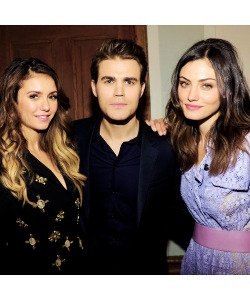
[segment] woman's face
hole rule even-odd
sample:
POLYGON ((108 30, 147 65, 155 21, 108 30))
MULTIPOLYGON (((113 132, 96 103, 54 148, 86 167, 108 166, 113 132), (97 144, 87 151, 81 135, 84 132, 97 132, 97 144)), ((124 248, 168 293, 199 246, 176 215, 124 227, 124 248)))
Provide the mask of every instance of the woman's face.
POLYGON ((45 74, 41 74, 33 73, 29 78, 23 81, 17 95, 17 110, 19 114, 21 121, 21 128, 24 133, 38 132, 47 129, 57 110, 58 105, 57 96, 57 89, 54 80, 49 76, 45 74))
POLYGON ((208 59, 199 59, 197 60, 188 62, 187 64, 182 67, 179 78, 178 95, 181 107, 186 118, 188 119, 198 121, 200 125, 206 123, 209 129, 219 116, 220 96, 217 84, 216 77, 213 67, 208 59))

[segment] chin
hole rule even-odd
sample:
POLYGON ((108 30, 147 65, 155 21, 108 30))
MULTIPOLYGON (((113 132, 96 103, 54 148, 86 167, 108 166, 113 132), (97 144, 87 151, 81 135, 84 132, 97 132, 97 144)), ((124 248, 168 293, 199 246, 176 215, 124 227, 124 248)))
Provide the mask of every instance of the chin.
POLYGON ((129 121, 135 117, 135 114, 131 115, 127 115, 117 116, 111 116, 113 115, 106 116, 106 118, 110 123, 115 124, 125 124, 129 122, 129 121))
POLYGON ((185 118, 196 121, 198 121, 204 118, 196 113, 184 112, 184 114, 185 118))

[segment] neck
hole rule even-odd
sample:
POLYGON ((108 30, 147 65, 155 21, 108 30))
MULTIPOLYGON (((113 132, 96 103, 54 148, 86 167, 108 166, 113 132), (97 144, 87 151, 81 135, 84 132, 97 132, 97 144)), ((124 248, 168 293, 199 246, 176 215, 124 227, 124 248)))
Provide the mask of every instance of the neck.
POLYGON ((40 133, 33 130, 29 131, 30 130, 22 130, 23 135, 27 142, 28 150, 31 152, 36 152, 40 151, 39 141, 40 137, 40 133))
POLYGON ((218 111, 213 115, 211 116, 207 119, 200 121, 199 122, 199 129, 201 136, 201 141, 206 144, 206 142, 207 136, 212 127, 218 118, 219 116, 219 111, 218 111))
POLYGON ((107 119, 104 117, 101 124, 100 130, 100 134, 104 139, 113 140, 113 141, 118 140, 122 142, 128 141, 134 138, 138 135, 139 125, 139 120, 138 120, 135 115, 134 117, 126 122, 111 122, 107 119))

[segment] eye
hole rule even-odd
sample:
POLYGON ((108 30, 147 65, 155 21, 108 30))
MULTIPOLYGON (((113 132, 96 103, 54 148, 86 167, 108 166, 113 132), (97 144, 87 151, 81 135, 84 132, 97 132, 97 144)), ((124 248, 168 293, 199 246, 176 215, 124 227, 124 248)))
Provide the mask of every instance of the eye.
POLYGON ((109 84, 113 83, 113 80, 112 79, 108 79, 103 82, 109 84))
POLYGON ((206 90, 208 90, 212 88, 213 86, 210 84, 203 84, 202 87, 206 90))
POLYGON ((180 83, 179 83, 181 87, 185 87, 189 86, 189 83, 185 81, 180 81, 180 83))
POLYGON ((49 99, 56 100, 57 100, 57 95, 53 95, 49 96, 49 99))
POLYGON ((128 85, 134 85, 135 84, 134 81, 130 80, 127 80, 125 83, 128 85))
POLYGON ((38 97, 38 95, 36 94, 33 94, 29 95, 29 98, 32 99, 37 99, 38 97))

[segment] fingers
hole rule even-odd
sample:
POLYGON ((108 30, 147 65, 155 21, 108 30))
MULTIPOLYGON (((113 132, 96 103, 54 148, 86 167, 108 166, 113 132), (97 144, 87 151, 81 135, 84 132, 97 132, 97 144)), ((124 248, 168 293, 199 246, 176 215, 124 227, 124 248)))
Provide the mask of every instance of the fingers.
POLYGON ((147 125, 151 126, 151 129, 156 132, 158 132, 159 136, 166 135, 167 131, 168 130, 166 130, 168 126, 163 119, 164 118, 159 118, 161 119, 149 120, 151 121, 147 120, 145 121, 147 125))
POLYGON ((162 136, 162 135, 166 135, 166 130, 165 123, 158 122, 157 121, 155 125, 159 135, 162 136))

